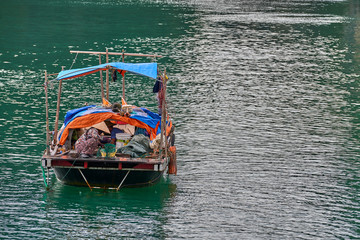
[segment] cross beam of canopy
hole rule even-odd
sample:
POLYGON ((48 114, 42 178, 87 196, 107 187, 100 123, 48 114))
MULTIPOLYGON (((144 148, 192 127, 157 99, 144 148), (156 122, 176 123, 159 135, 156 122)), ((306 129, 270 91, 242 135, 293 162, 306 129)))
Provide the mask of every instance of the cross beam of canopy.
POLYGON ((85 51, 72 51, 71 49, 70 53, 85 54, 105 55, 107 54, 110 55, 117 55, 126 56, 143 57, 151 57, 160 58, 163 56, 161 55, 154 54, 150 54, 132 53, 128 53, 122 52, 124 53, 112 52, 107 52, 109 53, 103 52, 85 51))

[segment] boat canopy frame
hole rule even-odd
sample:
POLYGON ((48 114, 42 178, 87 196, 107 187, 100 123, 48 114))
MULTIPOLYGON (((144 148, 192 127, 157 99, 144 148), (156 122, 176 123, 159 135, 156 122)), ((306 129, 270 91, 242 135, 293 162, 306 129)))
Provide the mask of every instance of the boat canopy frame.
MULTIPOLYGON (((166 68, 162 74, 159 71, 157 63, 125 63, 124 60, 125 56, 161 58, 161 55, 151 54, 125 53, 123 49, 121 53, 115 52, 109 52, 107 48, 105 52, 83 51, 70 51, 70 53, 83 54, 99 55, 99 65, 83 68, 65 70, 62 66, 62 71, 56 74, 48 74, 45 69, 45 81, 44 85, 45 91, 46 117, 46 154, 50 154, 50 146, 54 148, 57 146, 58 132, 58 127, 60 106, 62 85, 62 81, 80 77, 98 72, 100 72, 101 94, 102 99, 109 101, 109 70, 115 70, 121 73, 122 79, 123 92, 122 96, 125 102, 125 72, 129 72, 134 74, 148 77, 152 79, 157 79, 159 78, 163 85, 163 91, 166 92, 166 84, 167 80, 166 73, 166 68), (57 104, 56 115, 54 127, 53 141, 51 141, 51 134, 49 124, 48 87, 49 82, 49 77, 57 75, 52 81, 59 81, 57 104), (118 55, 122 56, 122 62, 113 62, 109 63, 109 55, 118 55), (106 97, 105 99, 102 72, 102 71, 106 71, 106 97), (101 61, 101 55, 106 55, 106 63, 102 64, 101 61)), ((164 97, 162 106, 161 125, 161 139, 163 138, 163 134, 166 134, 166 119, 168 119, 165 107, 166 102, 164 97)), ((165 150, 167 153, 166 146, 162 146, 165 150)))
POLYGON ((157 63, 132 63, 114 62, 110 62, 112 63, 107 63, 89 67, 61 71, 58 75, 54 80, 65 80, 82 77, 83 76, 89 75, 96 72, 110 70, 116 70, 122 73, 126 72, 130 72, 139 75, 145 76, 153 79, 157 79, 157 63))

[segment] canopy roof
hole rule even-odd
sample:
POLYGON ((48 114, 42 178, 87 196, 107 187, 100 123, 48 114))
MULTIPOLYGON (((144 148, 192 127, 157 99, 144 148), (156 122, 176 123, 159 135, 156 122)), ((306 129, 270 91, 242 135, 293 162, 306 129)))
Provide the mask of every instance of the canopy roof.
POLYGON ((121 70, 129 72, 136 74, 146 76, 156 80, 157 76, 157 63, 132 63, 114 62, 110 62, 112 63, 107 63, 95 66, 88 67, 84 68, 74 69, 61 71, 58 75, 56 79, 57 80, 62 80, 75 78, 91 74, 97 72, 101 70, 114 69, 121 70))

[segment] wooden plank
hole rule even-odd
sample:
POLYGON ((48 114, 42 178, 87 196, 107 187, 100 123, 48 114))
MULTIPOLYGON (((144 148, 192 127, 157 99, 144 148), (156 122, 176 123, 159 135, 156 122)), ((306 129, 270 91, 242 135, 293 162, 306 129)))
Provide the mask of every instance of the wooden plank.
POLYGON ((75 51, 71 50, 70 53, 90 54, 99 55, 107 55, 105 54, 111 55, 115 55, 122 56, 122 55, 126 56, 143 57, 153 57, 160 58, 164 56, 155 54, 150 54, 132 53, 127 53, 109 52, 108 53, 106 52, 88 51, 75 51))
POLYGON ((106 162, 111 163, 120 163, 118 162, 125 163, 140 163, 157 164, 161 163, 166 160, 164 159, 166 158, 161 158, 160 161, 157 155, 156 155, 152 158, 139 158, 123 157, 105 158, 101 158, 93 157, 89 158, 73 157, 69 154, 66 155, 58 156, 57 155, 53 156, 47 155, 43 155, 42 159, 46 159, 48 161, 60 160, 64 161, 75 161, 80 164, 84 162, 97 162, 102 163, 106 162))

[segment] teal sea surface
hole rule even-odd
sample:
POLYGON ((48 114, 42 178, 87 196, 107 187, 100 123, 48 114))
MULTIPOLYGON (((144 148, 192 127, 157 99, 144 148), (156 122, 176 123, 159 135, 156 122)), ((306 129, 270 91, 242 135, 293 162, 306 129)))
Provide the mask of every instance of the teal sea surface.
MULTIPOLYGON (((85 1, 73 0, 2 0, 0 4, 0 223, 0 239, 289 239, 360 239, 360 85, 360 2, 356 0, 232 0, 226 1, 204 0, 139 0, 89 0, 85 1), (85 67, 98 64, 98 56, 70 54, 70 50, 104 51, 107 47, 109 51, 159 54, 165 56, 159 59, 126 57, 124 62, 157 61, 161 69, 166 68, 169 77, 168 94, 169 111, 176 127, 177 162, 178 175, 165 175, 158 184, 143 188, 125 188, 118 191, 62 185, 50 171, 50 190, 45 189, 40 163, 45 147, 45 116, 44 71, 57 74, 64 65, 65 69, 85 67)), ((100 101, 99 74, 63 82, 63 95, 60 112, 61 122, 67 110, 100 101)), ((127 74, 127 103, 157 110, 156 98, 152 91, 154 80, 127 74)), ((54 83, 50 90, 50 126, 54 126, 58 84, 54 83)), ((110 101, 119 101, 122 91, 120 82, 110 83, 110 101)), ((110 61, 119 61, 118 57, 112 56, 110 61)))

